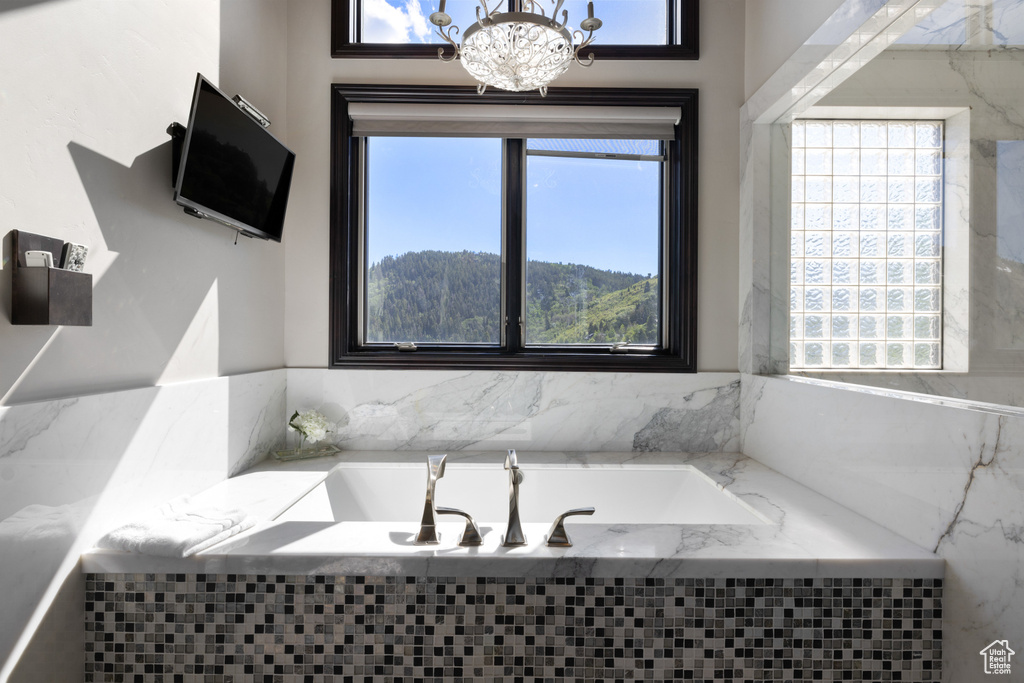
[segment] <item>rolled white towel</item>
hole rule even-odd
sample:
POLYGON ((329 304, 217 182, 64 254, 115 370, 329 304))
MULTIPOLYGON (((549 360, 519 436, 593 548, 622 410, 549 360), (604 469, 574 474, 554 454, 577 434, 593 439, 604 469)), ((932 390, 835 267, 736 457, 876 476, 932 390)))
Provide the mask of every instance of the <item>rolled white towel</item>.
POLYGON ((102 548, 169 557, 187 557, 204 550, 253 526, 255 520, 242 510, 196 506, 188 496, 170 501, 146 516, 110 531, 100 539, 97 545, 102 548))

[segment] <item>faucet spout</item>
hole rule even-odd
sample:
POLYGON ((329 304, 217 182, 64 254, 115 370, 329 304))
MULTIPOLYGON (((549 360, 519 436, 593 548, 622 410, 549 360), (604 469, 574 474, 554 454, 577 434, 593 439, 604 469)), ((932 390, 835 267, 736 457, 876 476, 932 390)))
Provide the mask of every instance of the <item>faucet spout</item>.
POLYGON ((443 477, 445 468, 446 453, 442 455, 433 455, 428 457, 428 474, 426 495, 420 529, 414 542, 418 545, 431 544, 438 544, 440 540, 436 527, 437 513, 435 491, 437 480, 443 477))
POLYGON ((509 517, 506 532, 502 542, 503 547, 512 547, 526 545, 526 539, 521 526, 519 510, 519 486, 525 477, 518 467, 517 455, 514 449, 509 449, 504 466, 509 472, 509 517))

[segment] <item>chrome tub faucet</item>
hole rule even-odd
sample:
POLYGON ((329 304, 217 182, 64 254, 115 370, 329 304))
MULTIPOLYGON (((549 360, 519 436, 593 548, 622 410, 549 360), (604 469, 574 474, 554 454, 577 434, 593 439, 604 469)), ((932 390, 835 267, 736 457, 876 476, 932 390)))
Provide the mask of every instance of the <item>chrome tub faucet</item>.
POLYGON ((515 449, 509 449, 504 466, 509 472, 509 515, 507 527, 502 543, 503 547, 526 546, 526 539, 521 526, 519 511, 519 486, 525 477, 519 468, 515 449))
POLYGON ((436 527, 436 521, 437 511, 435 501, 435 490, 437 481, 444 476, 446 454, 428 456, 428 472, 427 487, 424 508, 419 532, 415 540, 415 544, 439 544, 439 537, 436 527))
POLYGON ((437 531, 436 524, 437 515, 444 514, 462 516, 466 522, 464 533, 457 544, 461 546, 477 546, 482 544, 482 538, 478 526, 469 514, 459 509, 437 506, 435 489, 437 480, 444 476, 446 458, 448 454, 428 456, 428 474, 426 495, 420 529, 413 544, 420 545, 431 545, 440 543, 440 536, 437 531))

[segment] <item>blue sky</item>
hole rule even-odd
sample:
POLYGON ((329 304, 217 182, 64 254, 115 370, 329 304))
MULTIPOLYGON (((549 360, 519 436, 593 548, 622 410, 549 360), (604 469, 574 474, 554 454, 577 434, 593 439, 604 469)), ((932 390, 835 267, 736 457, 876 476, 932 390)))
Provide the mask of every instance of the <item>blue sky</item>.
MULTIPOLYGON (((465 250, 501 253, 501 140, 492 139, 424 138, 375 138, 370 140, 368 180, 368 254, 371 265, 385 256, 425 250, 461 251, 465 250)), ((529 259, 590 265, 597 268, 642 274, 657 273, 659 214, 659 174, 657 162, 570 159, 530 156, 527 165, 527 255, 529 259)))
MULTIPOLYGON (((438 0, 363 0, 363 42, 404 43, 440 42, 428 20, 429 15, 438 9, 438 0)), ((595 0, 595 15, 605 23, 595 34, 595 44, 661 44, 665 41, 665 0, 595 0)), ((476 0, 447 0, 445 10, 462 31, 476 21, 475 11, 480 2, 476 0)), ((569 13, 569 27, 578 27, 579 21, 587 15, 587 0, 566 0, 561 8, 569 13)), ((556 3, 549 0, 539 0, 538 4, 549 17, 556 3)), ((489 2, 489 8, 493 10, 497 5, 489 2)))

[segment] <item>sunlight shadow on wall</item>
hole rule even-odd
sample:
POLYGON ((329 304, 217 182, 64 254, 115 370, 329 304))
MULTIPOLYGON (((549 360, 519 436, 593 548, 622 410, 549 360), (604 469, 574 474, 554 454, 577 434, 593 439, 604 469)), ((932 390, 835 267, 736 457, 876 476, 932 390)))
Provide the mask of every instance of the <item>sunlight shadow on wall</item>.
POLYGON ((48 2, 52 2, 55 0, 3 0, 0 4, 0 13, 28 8, 33 6, 45 4, 48 2))
POLYGON ((178 378, 190 375, 201 377, 216 377, 219 372, 219 320, 218 283, 215 279, 167 364, 156 384, 165 384, 168 378, 178 378))
MULTIPOLYGON (((85 187, 108 251, 97 254, 97 259, 109 261, 109 266, 94 285, 94 326, 85 328, 61 328, 33 365, 18 378, 4 378, 10 403, 101 392, 155 384, 159 378, 170 379, 167 368, 216 282, 219 264, 216 247, 224 248, 223 228, 185 219, 170 198, 170 142, 137 157, 130 169, 74 142, 67 146, 85 187), (90 374, 90 365, 98 369, 90 374)), ((216 367, 218 347, 203 344, 203 350, 214 355, 202 365, 216 367)))
POLYGON ((0 408, 0 508, 0 556, 4 557, 5 573, 19 577, 17 590, 0 591, 0 612, 6 616, 0 631, 0 657, 11 667, 44 615, 69 569, 69 559, 81 552, 76 547, 80 535, 149 410, 154 394, 145 392, 126 402, 107 396, 65 399, 0 408))

